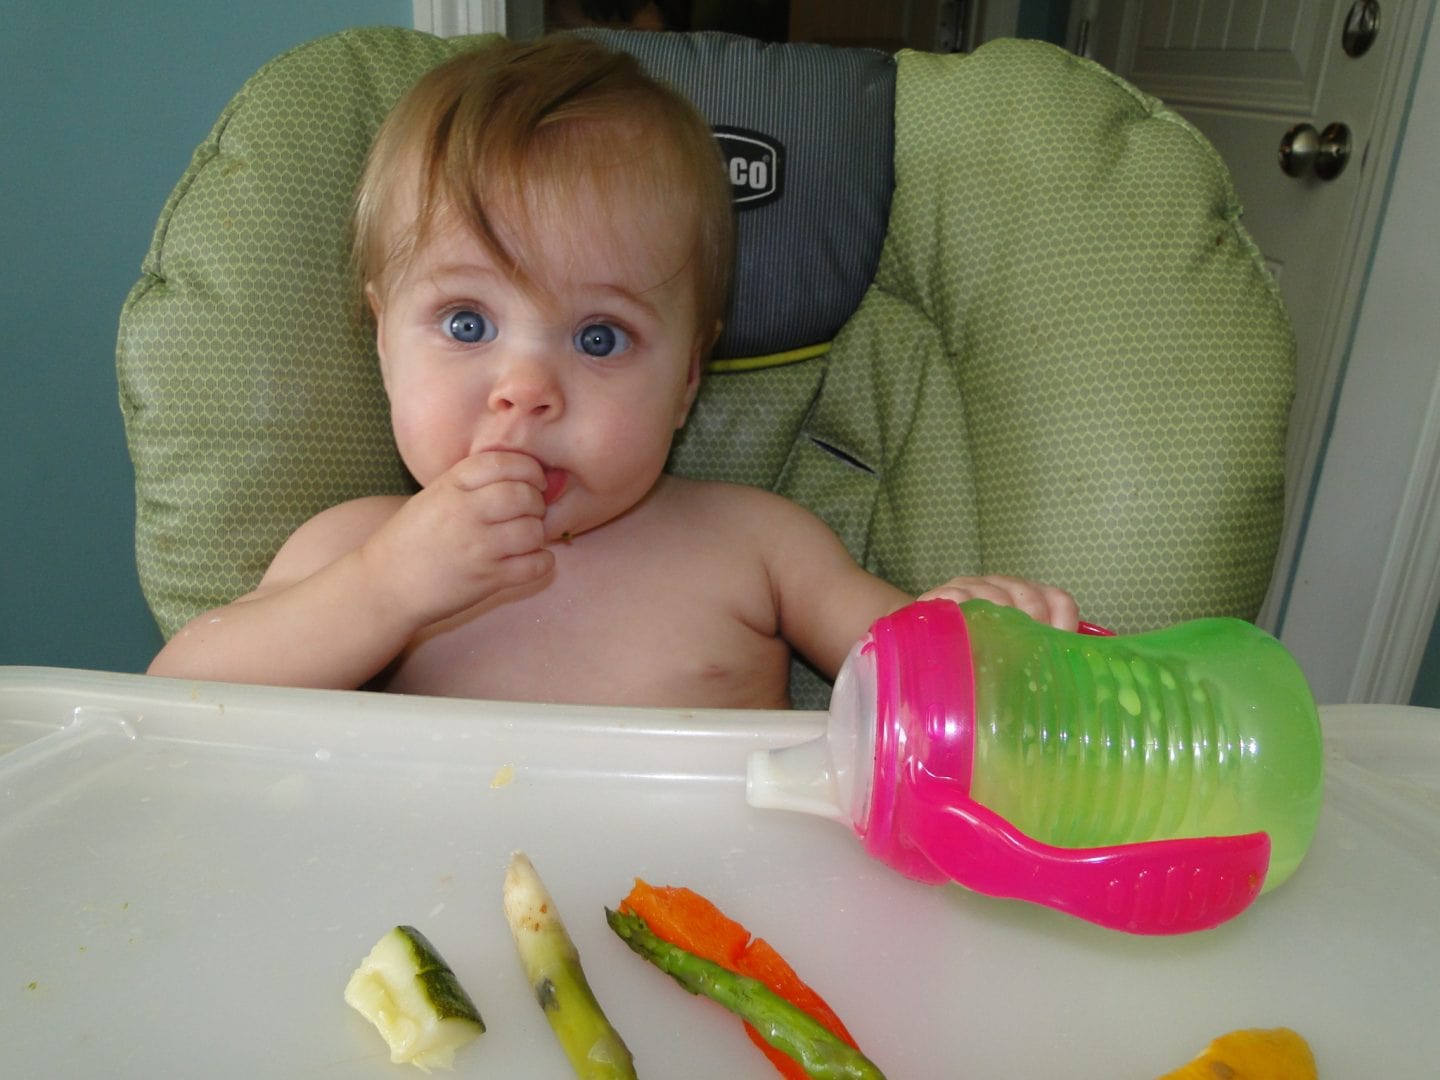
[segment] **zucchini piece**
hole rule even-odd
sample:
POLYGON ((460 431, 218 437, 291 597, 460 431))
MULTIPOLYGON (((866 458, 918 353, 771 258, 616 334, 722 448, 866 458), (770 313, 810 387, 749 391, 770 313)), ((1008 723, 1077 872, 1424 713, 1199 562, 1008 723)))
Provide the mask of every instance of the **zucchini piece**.
POLYGON ((391 1062, 412 1064, 427 1072, 433 1067, 452 1068, 455 1051, 486 1031, 481 1015, 447 963, 424 935, 411 926, 397 926, 382 937, 352 975, 344 991, 344 1000, 374 1024, 391 1049, 391 1062))

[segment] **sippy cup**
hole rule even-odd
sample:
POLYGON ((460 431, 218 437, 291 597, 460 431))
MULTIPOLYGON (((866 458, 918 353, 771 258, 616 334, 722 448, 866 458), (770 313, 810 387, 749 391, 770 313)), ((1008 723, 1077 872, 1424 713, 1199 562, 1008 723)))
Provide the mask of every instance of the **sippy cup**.
POLYGON ((825 734, 809 743, 750 755, 746 795, 752 805, 817 813, 850 825, 870 853, 910 877, 933 883, 953 880, 975 891, 1047 905, 1107 927, 1146 935, 1209 929, 1234 916, 1293 872, 1311 841, 1321 804, 1322 744, 1314 700, 1297 665, 1278 640, 1238 619, 1201 619, 1142 634, 1111 636, 1060 631, 987 601, 919 601, 877 621, 853 649, 836 678, 825 734))

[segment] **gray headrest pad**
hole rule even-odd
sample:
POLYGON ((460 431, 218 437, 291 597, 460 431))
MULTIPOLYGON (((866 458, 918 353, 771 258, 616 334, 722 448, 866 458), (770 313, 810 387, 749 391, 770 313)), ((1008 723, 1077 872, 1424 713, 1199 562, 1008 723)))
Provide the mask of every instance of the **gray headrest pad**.
POLYGON ((648 72, 686 94, 713 125, 727 155, 736 198, 738 238, 735 286, 726 328, 714 353, 718 358, 764 356, 830 340, 853 313, 871 282, 885 236, 893 183, 895 61, 880 51, 802 44, 773 44, 725 34, 690 35, 617 31, 584 31, 585 35, 635 55, 648 72))

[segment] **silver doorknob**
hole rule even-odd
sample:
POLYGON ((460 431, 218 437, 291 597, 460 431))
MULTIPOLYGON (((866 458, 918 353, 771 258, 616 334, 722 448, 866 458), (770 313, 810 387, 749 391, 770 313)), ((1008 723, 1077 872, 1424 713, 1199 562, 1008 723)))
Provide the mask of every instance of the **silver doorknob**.
POLYGON ((1282 138, 1279 149, 1279 163, 1283 172, 1290 176, 1299 178, 1311 173, 1323 181, 1333 180, 1342 173, 1350 157, 1352 140, 1350 129, 1344 123, 1332 123, 1320 132, 1307 122, 1291 127, 1282 138))
POLYGON ((1342 49, 1349 57, 1356 58, 1364 55, 1374 43, 1380 28, 1381 11, 1378 0, 1356 0, 1347 15, 1342 34, 1342 49))
POLYGON ((1313 126, 1306 122, 1292 127, 1282 138, 1279 150, 1280 167, 1285 174, 1294 177, 1302 177, 1312 169, 1319 151, 1319 134, 1313 126))

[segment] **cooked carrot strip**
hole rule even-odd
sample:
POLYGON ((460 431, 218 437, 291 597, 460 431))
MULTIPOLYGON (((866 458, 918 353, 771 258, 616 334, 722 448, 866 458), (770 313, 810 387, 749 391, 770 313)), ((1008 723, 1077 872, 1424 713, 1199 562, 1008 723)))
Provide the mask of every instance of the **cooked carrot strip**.
MULTIPOLYGON (((620 910, 641 917, 659 938, 738 973, 757 979, 778 995, 808 1013, 839 1038, 858 1050, 857 1044, 828 1004, 807 984, 766 940, 752 937, 744 926, 722 913, 712 902, 689 888, 672 886, 656 887, 638 879, 630 894, 621 903, 620 910)), ((747 1022, 746 1033, 787 1080, 807 1080, 807 1074, 796 1061, 768 1044, 747 1022)))
POLYGON ((658 936, 690 952, 734 970, 749 943, 751 935, 742 925, 726 916, 710 901, 689 889, 681 887, 655 887, 637 879, 635 886, 622 903, 619 910, 640 916, 658 936))

